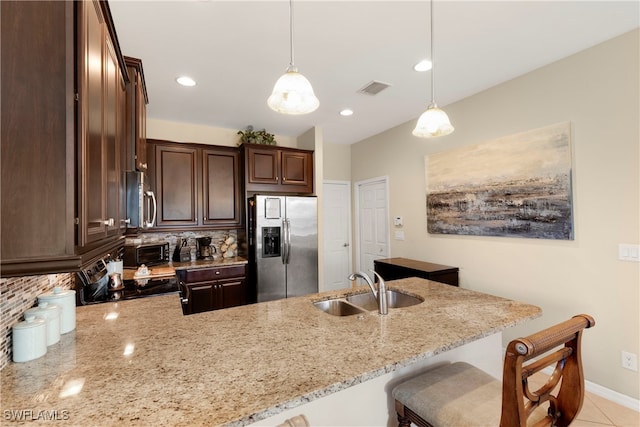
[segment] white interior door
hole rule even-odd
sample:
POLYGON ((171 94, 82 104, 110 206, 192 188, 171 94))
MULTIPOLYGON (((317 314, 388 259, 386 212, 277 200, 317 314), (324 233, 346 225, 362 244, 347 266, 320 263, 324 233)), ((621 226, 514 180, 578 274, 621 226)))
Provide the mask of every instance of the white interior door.
POLYGON ((388 258, 389 254, 388 200, 387 187, 387 178, 381 178, 357 183, 357 211, 358 243, 358 258, 359 262, 358 269, 367 272, 374 269, 374 259, 388 258))
POLYGON ((351 189, 350 183, 345 181, 324 181, 323 186, 323 202, 324 240, 324 285, 321 291, 344 289, 350 287, 347 277, 351 272, 351 229, 350 225, 351 219, 351 189))

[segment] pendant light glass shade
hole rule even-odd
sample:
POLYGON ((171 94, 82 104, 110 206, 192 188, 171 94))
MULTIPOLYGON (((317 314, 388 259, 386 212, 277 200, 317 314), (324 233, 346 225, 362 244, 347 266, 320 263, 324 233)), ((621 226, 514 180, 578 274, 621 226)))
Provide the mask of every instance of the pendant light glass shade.
POLYGON ((315 111, 319 105, 319 100, 315 95, 312 87, 309 81, 301 74, 297 70, 296 66, 289 66, 286 71, 276 82, 272 93, 267 102, 271 109, 280 113, 294 115, 306 114, 315 111))
POLYGON ((276 82, 271 95, 267 101, 268 106, 273 110, 280 113, 292 115, 298 115, 310 113, 316 110, 319 105, 319 100, 315 95, 312 87, 310 83, 298 70, 294 63, 293 32, 293 11, 292 0, 289 0, 290 30, 290 63, 285 73, 276 82))
POLYGON ((453 132, 454 128, 451 123, 446 113, 438 107, 435 101, 435 84, 434 69, 435 69, 433 33, 433 6, 434 0, 430 0, 430 30, 431 60, 432 64, 431 71, 431 102, 427 109, 419 118, 415 128, 412 133, 415 136, 424 138, 437 137, 447 135, 453 132))
POLYGON ((454 128, 451 124, 447 114, 435 104, 431 104, 423 114, 419 118, 415 128, 412 133, 415 136, 424 138, 437 137, 447 135, 453 132, 454 128))

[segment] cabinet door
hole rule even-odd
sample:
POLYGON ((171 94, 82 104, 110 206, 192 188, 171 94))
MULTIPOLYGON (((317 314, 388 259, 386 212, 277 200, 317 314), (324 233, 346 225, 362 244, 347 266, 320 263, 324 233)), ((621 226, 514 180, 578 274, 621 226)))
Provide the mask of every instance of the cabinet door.
POLYGON ((298 152, 294 151, 282 151, 281 156, 281 185, 286 186, 295 186, 303 188, 296 190, 303 192, 313 192, 313 160, 312 153, 303 151, 298 152))
POLYGON ((201 282, 203 283, 188 284, 186 285, 188 290, 188 310, 189 314, 203 312, 213 310, 215 302, 214 297, 216 290, 216 286, 215 282, 201 282))
MULTIPOLYGON (((73 268, 75 244, 73 220, 75 216, 73 205, 75 182, 73 175, 75 169, 74 110, 74 68, 73 48, 67 50, 67 38, 73 35, 74 3, 68 2, 0 1, 0 38, 2 45, 0 115, 0 184, 1 276, 56 272, 68 272, 73 268)), ((4 300, 5 283, 1 286, 4 300)))
POLYGON ((236 226, 241 224, 241 200, 239 166, 239 154, 237 150, 209 149, 202 149, 203 191, 203 225, 221 225, 236 226))
POLYGON ((147 104, 143 80, 141 72, 136 74, 136 112, 135 116, 136 124, 136 166, 139 171, 146 172, 148 168, 146 136, 146 104, 147 104))
POLYGON ((120 188, 119 163, 120 140, 122 136, 118 131, 118 127, 122 118, 123 112, 119 107, 120 93, 122 89, 121 76, 118 65, 118 60, 113 46, 109 38, 105 38, 104 89, 103 105, 104 109, 103 118, 103 138, 105 162, 104 162, 106 182, 106 234, 110 236, 118 234, 120 230, 119 211, 120 188))
POLYGON ((243 305, 247 303, 246 287, 244 278, 239 278, 235 279, 219 280, 219 285, 221 300, 219 304, 221 308, 225 308, 243 305))
POLYGON ((81 82, 79 93, 81 113, 79 155, 80 155, 79 198, 81 202, 80 213, 80 236, 79 247, 97 241, 106 236, 106 171, 103 165, 104 156, 103 133, 103 75, 105 40, 105 27, 103 17, 97 1, 83 3, 82 9, 81 48, 80 72, 81 82))
POLYGON ((124 80, 121 81, 121 89, 118 94, 119 95, 118 102, 118 139, 119 143, 118 154, 119 166, 118 164, 119 178, 119 192, 118 203, 119 219, 120 233, 125 234, 127 226, 129 222, 127 218, 126 203, 126 171, 130 170, 127 165, 126 134, 126 88, 124 85, 124 80))
POLYGON ((278 150, 268 149, 262 149, 253 147, 249 147, 247 150, 248 157, 247 162, 247 182, 251 184, 278 184, 279 182, 280 159, 278 150))
POLYGON ((189 147, 179 147, 177 143, 173 145, 156 145, 154 157, 155 179, 155 185, 158 208, 157 215, 157 227, 184 226, 193 226, 197 224, 197 149, 189 147))
POLYGON ((127 100, 126 113, 127 123, 126 146, 127 144, 128 169, 144 172, 148 171, 146 137, 146 106, 147 102, 146 89, 142 66, 142 61, 139 59, 125 56, 124 58, 129 76, 130 82, 127 86, 127 100))

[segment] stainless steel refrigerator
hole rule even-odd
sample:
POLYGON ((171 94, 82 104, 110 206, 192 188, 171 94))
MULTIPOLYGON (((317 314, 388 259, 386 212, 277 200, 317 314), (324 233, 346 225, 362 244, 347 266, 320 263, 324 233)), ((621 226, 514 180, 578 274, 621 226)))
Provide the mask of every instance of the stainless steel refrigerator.
POLYGON ((250 257, 257 303, 318 292, 317 207, 317 197, 256 195, 249 200, 250 220, 250 257))

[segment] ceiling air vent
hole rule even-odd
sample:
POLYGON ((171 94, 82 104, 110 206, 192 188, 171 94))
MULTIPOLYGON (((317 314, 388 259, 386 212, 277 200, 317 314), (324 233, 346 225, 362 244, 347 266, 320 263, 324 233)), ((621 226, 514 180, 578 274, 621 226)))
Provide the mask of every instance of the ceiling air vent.
POLYGON ((383 90, 391 86, 391 85, 386 83, 374 80, 368 83, 357 92, 360 93, 370 95, 376 95, 383 90))

